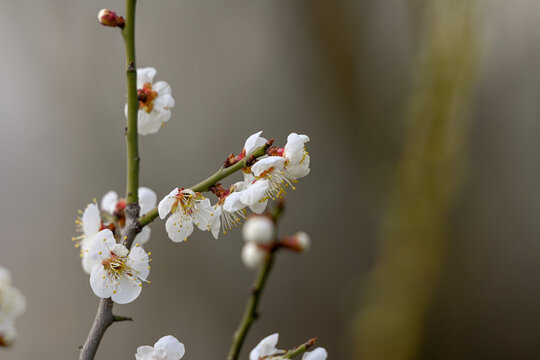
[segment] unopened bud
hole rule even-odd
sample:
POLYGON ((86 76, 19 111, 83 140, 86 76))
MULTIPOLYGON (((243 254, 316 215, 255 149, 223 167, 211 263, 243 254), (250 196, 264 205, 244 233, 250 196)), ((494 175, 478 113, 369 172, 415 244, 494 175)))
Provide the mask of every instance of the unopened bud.
POLYGON ((264 260, 266 255, 266 251, 258 246, 252 242, 248 242, 243 245, 241 256, 242 260, 246 267, 253 269, 255 269, 261 265, 264 260))
POLYGON ((310 238, 308 234, 302 231, 295 233, 295 235, 283 238, 280 242, 279 245, 285 248, 298 252, 305 252, 309 250, 311 242, 310 238))
POLYGON ((110 27, 116 27, 123 28, 125 24, 125 22, 122 16, 118 16, 114 11, 111 11, 107 9, 102 9, 98 14, 98 19, 102 25, 110 27))
POLYGON ((0 333, 0 347, 7 347, 11 346, 15 342, 17 334, 15 329, 11 326, 0 333))
POLYGON ((274 238, 274 224, 272 220, 268 217, 264 215, 259 216, 255 215, 249 217, 243 227, 242 232, 245 242, 253 242, 261 245, 265 245, 273 242, 274 238))

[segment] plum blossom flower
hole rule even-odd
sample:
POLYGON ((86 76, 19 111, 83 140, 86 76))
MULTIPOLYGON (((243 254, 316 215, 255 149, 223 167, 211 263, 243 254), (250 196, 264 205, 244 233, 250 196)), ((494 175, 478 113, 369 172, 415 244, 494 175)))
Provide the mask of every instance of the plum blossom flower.
POLYGON ((305 148, 305 143, 311 139, 306 135, 299 135, 295 133, 292 133, 288 136, 287 143, 284 148, 283 155, 286 159, 285 165, 284 166, 287 172, 292 176, 297 179, 307 176, 310 171, 309 165, 310 163, 310 158, 308 153, 305 148))
POLYGON ((14 342, 16 335, 14 324, 15 318, 21 315, 26 310, 26 300, 20 291, 11 284, 11 276, 8 270, 4 267, 0 267, 0 346, 9 346, 14 342))
POLYGON ((183 357, 185 353, 185 349, 184 345, 171 335, 168 335, 161 338, 155 343, 153 347, 148 345, 139 347, 135 356, 137 360, 179 360, 183 357))
POLYGON ((251 169, 255 179, 242 193, 240 200, 248 206, 255 206, 259 203, 263 203, 269 199, 276 199, 282 197, 286 192, 287 187, 295 188, 292 184, 297 181, 286 171, 284 167, 286 159, 280 156, 269 156, 258 161, 253 165, 251 169))
POLYGON ((90 255, 96 262, 91 271, 90 278, 90 283, 94 292, 98 297, 105 298, 111 298, 115 303, 123 304, 131 302, 139 296, 142 286, 142 282, 148 282, 147 280, 150 270, 148 254, 140 247, 136 246, 130 250, 121 244, 117 244, 113 234, 109 229, 105 229, 96 234, 91 244, 90 255))
MULTIPOLYGON (((108 191, 103 197, 101 201, 101 208, 110 215, 120 217, 119 222, 122 227, 125 220, 124 219, 124 212, 126 205, 125 199, 121 199, 115 191, 108 191)), ((143 215, 147 213, 155 207, 157 202, 157 196, 154 191, 146 187, 139 187, 138 192, 140 211, 140 215, 143 215)), ((145 226, 135 238, 134 242, 143 245, 150 239, 151 233, 151 229, 149 226, 145 226)))
POLYGON ((242 232, 243 237, 246 242, 253 242, 260 245, 266 245, 274 241, 274 233, 275 225, 273 221, 267 216, 263 215, 259 216, 254 215, 249 217, 243 227, 242 232))
POLYGON ((326 350, 321 347, 319 347, 310 352, 305 352, 302 357, 302 360, 326 360, 328 355, 326 350))
POLYGON ((193 231, 195 225, 202 231, 210 230, 216 238, 219 230, 219 213, 212 206, 209 200, 200 194, 188 189, 180 189, 176 188, 162 199, 158 205, 158 212, 161 219, 164 219, 171 212, 171 216, 167 219, 166 225, 166 229, 169 236, 172 241, 177 242, 186 241, 193 231))
POLYGON ((249 359, 252 360, 257 360, 264 359, 270 356, 280 355, 284 354, 284 350, 280 350, 276 348, 277 342, 280 334, 276 333, 266 337, 260 341, 258 345, 250 352, 249 359))
MULTIPOLYGON (((168 83, 161 81, 154 83, 152 82, 157 72, 155 68, 148 67, 146 68, 141 68, 137 70, 137 93, 139 102, 138 119, 138 134, 145 135, 156 133, 171 117, 171 108, 175 106, 175 101, 171 95, 171 88, 168 83)), ((127 118, 128 107, 126 103, 125 110, 125 114, 127 118)))
POLYGON ((89 274, 94 264, 94 263, 89 255, 90 247, 93 237, 102 229, 102 221, 100 211, 98 207, 95 203, 92 203, 87 205, 81 217, 76 220, 77 231, 81 233, 81 234, 71 239, 76 242, 76 247, 80 249, 80 254, 83 270, 89 274))

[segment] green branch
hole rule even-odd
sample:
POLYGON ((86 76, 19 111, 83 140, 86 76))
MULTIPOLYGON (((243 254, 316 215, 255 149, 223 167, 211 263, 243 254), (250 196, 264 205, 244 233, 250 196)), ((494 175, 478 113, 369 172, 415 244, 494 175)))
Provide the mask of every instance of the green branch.
POLYGON ((139 163, 138 146, 138 131, 137 126, 139 102, 137 96, 137 76, 135 50, 135 14, 136 0, 126 0, 126 13, 125 26, 122 32, 125 41, 126 57, 127 98, 128 111, 127 114, 127 129, 126 133, 127 149, 127 176, 126 199, 127 204, 138 202, 139 163))
POLYGON ((305 352, 311 348, 316 342, 318 338, 312 338, 305 343, 291 350, 288 350, 283 356, 283 358, 290 359, 291 359, 305 352))
MULTIPOLYGON (((210 187, 219 181, 249 166, 252 159, 265 155, 268 143, 256 149, 252 154, 252 155, 241 160, 229 167, 221 167, 216 173, 190 188, 195 192, 202 192, 209 191, 210 187)), ((154 219, 158 217, 158 208, 157 206, 138 219, 139 224, 143 227, 151 223, 154 219)))

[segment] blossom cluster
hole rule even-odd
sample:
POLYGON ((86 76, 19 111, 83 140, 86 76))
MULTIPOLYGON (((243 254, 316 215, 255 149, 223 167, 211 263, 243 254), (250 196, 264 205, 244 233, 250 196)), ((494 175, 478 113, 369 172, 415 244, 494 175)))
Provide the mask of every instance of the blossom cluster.
MULTIPOLYGON (((196 227, 203 231, 210 231, 217 240, 221 229, 224 233, 239 224, 246 218, 246 208, 257 214, 263 213, 267 206, 268 200, 281 198, 288 189, 295 189, 294 185, 298 179, 310 174, 310 158, 305 148, 305 143, 309 141, 308 136, 291 133, 288 137, 286 145, 282 148, 273 147, 267 150, 265 155, 253 160, 254 163, 243 170, 244 180, 231 185, 228 189, 215 185, 213 190, 219 199, 213 206, 209 199, 201 194, 190 189, 176 188, 161 200, 158 206, 159 218, 164 219, 170 214, 166 224, 166 230, 171 240, 177 242, 186 241, 196 227)), ((267 143, 267 139, 263 138, 260 131, 252 135, 247 139, 241 152, 234 161, 249 159, 253 153, 267 143)))
MULTIPOLYGON (((87 206, 80 217, 76 222, 80 235, 73 238, 80 251, 83 270, 90 275, 90 284, 95 294, 102 298, 109 298, 118 303, 128 303, 137 298, 141 291, 142 282, 147 282, 150 266, 148 265, 150 261, 149 256, 142 247, 149 240, 151 233, 150 227, 146 226, 135 238, 135 247, 130 250, 120 243, 126 220, 125 213, 126 203, 125 199, 119 198, 117 192, 109 191, 102 199, 99 207, 95 201, 87 206)), ((138 194, 141 214, 145 214, 156 206, 157 197, 154 191, 145 187, 139 187, 138 194)))
POLYGON ((9 271, 5 267, 0 267, 0 346, 4 347, 9 346, 13 343, 16 337, 15 322, 15 318, 22 314, 26 308, 26 300, 20 291, 11 284, 11 276, 9 271))

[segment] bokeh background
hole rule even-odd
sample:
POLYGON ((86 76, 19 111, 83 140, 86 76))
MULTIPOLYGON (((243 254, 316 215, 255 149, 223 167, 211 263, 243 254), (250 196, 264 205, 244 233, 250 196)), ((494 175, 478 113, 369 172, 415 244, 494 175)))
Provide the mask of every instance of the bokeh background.
MULTIPOLYGON (((285 349, 316 336, 334 359, 540 359, 540 239, 540 163, 537 159, 540 148, 540 2, 533 0, 434 0, 275 0, 269 1, 219 0, 141 1, 137 4, 137 65, 157 67, 157 79, 170 82, 176 102, 172 119, 158 134, 141 138, 141 182, 162 196, 175 186, 190 186, 214 172, 229 153, 240 151, 246 137, 259 129, 282 145, 291 131, 309 134, 312 171, 290 195, 280 231, 284 236, 302 229, 312 235, 313 247, 307 255, 280 254, 262 301, 261 316, 248 337, 242 359, 262 337, 278 331, 285 349)), ((98 305, 71 240, 78 209, 112 189, 122 193, 125 185, 124 103, 125 99, 123 43, 118 31, 98 26, 96 15, 103 6, 122 13, 122 0, 0 0, 0 194, 0 265, 10 268, 16 286, 28 297, 28 311, 17 320, 18 342, 14 348, 0 351, 0 359, 76 359, 98 305)), ((153 252, 152 282, 132 304, 115 307, 117 314, 134 316, 135 322, 112 325, 105 336, 97 358, 133 358, 138 345, 152 344, 161 336, 172 333, 186 345, 188 359, 224 359, 255 275, 240 262, 242 240, 238 229, 215 241, 208 233, 195 232, 185 244, 174 244, 167 238, 162 221, 155 221, 147 248, 153 252)))

